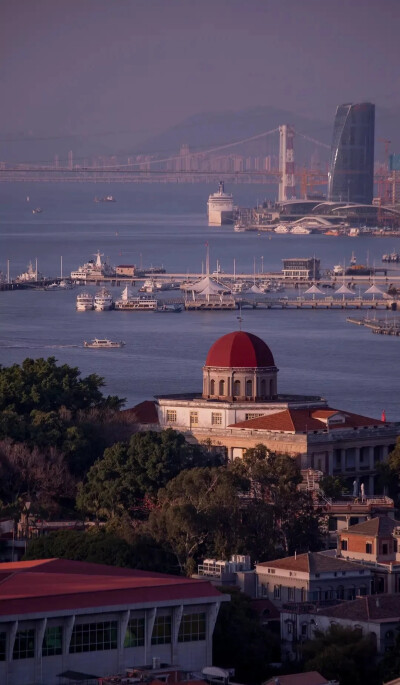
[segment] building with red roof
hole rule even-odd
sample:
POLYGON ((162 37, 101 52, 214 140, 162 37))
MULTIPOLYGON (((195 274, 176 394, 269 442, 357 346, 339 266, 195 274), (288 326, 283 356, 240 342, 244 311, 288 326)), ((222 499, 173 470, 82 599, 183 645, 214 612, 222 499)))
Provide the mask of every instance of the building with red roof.
POLYGON ((246 450, 261 443, 271 450, 291 455, 297 459, 301 468, 333 475, 343 475, 348 479, 350 490, 358 494, 362 483, 366 496, 378 492, 376 480, 376 463, 385 459, 393 448, 400 433, 400 425, 330 407, 322 396, 280 394, 278 390, 278 371, 272 351, 262 339, 248 332, 236 331, 220 337, 210 348, 203 369, 202 393, 173 394, 156 397, 155 401, 142 403, 132 410, 132 417, 137 416, 139 430, 173 428, 184 433, 189 441, 206 442, 225 450, 229 459, 241 458, 246 450))
POLYGON ((175 664, 188 671, 198 670, 212 662, 212 636, 220 604, 230 598, 223 595, 208 581, 60 559, 40 560, 0 564, 0 682, 5 685, 52 685, 60 682, 59 675, 67 671, 102 676, 122 672, 129 667, 150 664, 175 664))

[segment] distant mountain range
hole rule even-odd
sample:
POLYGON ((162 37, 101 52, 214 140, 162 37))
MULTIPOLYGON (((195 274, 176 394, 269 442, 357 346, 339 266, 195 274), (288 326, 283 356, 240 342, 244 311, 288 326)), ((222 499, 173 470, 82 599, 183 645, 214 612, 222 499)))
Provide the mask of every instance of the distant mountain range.
MULTIPOLYGON (((321 142, 326 146, 330 146, 333 128, 334 112, 331 121, 313 119, 271 106, 265 107, 258 106, 236 111, 204 112, 189 117, 163 132, 140 143, 132 144, 132 137, 129 132, 107 133, 107 135, 42 137, 4 135, 1 142, 0 160, 16 162, 42 162, 54 160, 55 153, 65 160, 70 149, 74 152, 74 160, 84 163, 84 159, 99 155, 115 155, 124 157, 134 154, 158 153, 162 156, 175 155, 185 143, 191 151, 199 151, 238 141, 268 131, 286 123, 292 125, 296 129, 295 152, 297 165, 309 164, 311 156, 322 164, 328 162, 329 152, 327 148, 305 140, 301 134, 321 142)), ((390 139, 390 152, 400 152, 400 106, 390 109, 376 108, 376 129, 375 158, 384 161, 384 144, 381 139, 390 139)), ((228 148, 220 153, 257 156, 278 155, 279 137, 277 133, 243 145, 228 148)))

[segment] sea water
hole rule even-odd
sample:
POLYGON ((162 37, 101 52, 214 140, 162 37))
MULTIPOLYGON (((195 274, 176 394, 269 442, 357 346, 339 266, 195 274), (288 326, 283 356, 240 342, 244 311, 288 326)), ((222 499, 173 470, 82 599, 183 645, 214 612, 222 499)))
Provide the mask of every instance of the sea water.
MULTIPOLYGON (((168 272, 200 272, 205 269, 206 243, 209 247, 211 271, 219 265, 226 272, 233 272, 234 259, 237 273, 281 271, 283 258, 315 256, 320 259, 322 269, 332 269, 333 265, 349 261, 353 251, 359 263, 381 264, 382 254, 398 249, 395 239, 368 237, 328 237, 320 234, 301 236, 260 233, 235 233, 231 227, 207 227, 206 202, 214 187, 201 184, 98 185, 92 184, 21 184, 3 184, 0 188, 0 268, 5 273, 8 258, 12 278, 25 270, 29 261, 37 258, 39 271, 49 276, 59 275, 62 255, 64 277, 100 250, 111 264, 163 265, 168 272), (113 194, 117 201, 113 203, 93 203, 94 196, 113 194), (32 209, 39 206, 44 210, 41 214, 32 215, 32 209)), ((79 367, 83 375, 96 373, 105 379, 104 393, 126 397, 126 407, 161 394, 201 390, 203 365, 209 348, 218 337, 239 327, 238 312, 183 312, 179 314, 161 315, 150 312, 76 312, 75 297, 82 289, 53 292, 34 290, 0 292, 0 363, 4 366, 22 362, 24 358, 55 356, 59 362, 79 367), (83 341, 96 337, 126 341, 123 349, 92 350, 83 348, 83 341)), ((271 348, 279 371, 278 388, 280 392, 325 396, 331 406, 379 418, 384 409, 389 420, 400 420, 397 381, 400 338, 373 335, 369 329, 347 323, 348 311, 302 310, 243 310, 241 327, 264 339, 271 348)), ((235 203, 249 207, 269 196, 268 187, 238 185, 233 188, 235 203)), ((119 296, 122 288, 112 288, 114 299, 119 296)), ((397 265, 388 265, 393 272, 400 273, 397 265)))

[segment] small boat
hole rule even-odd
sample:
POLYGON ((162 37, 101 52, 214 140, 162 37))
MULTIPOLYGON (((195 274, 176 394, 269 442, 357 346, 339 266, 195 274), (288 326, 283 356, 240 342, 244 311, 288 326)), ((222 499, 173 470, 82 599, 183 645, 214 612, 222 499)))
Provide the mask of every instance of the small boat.
POLYGON ((116 201, 116 199, 111 195, 106 195, 108 196, 100 197, 100 198, 96 196, 94 199, 94 202, 97 203, 105 203, 110 202, 115 203, 116 201))
POLYGON ((94 349, 103 349, 122 348, 126 343, 122 341, 112 341, 108 339, 99 339, 95 338, 89 342, 84 341, 84 347, 94 349))
POLYGON ((164 303, 157 307, 154 311, 157 313, 180 313, 182 310, 182 306, 176 303, 164 303))
POLYGON ((77 311, 86 311, 93 310, 94 306, 94 299, 92 295, 86 292, 83 292, 78 295, 76 299, 76 307, 77 311))
POLYGON ((330 229, 332 230, 325 231, 324 235, 329 236, 335 236, 335 237, 340 235, 339 231, 335 229, 330 229))
POLYGON ((32 210, 33 215, 34 214, 37 214, 42 213, 43 210, 39 207, 38 207, 32 210))

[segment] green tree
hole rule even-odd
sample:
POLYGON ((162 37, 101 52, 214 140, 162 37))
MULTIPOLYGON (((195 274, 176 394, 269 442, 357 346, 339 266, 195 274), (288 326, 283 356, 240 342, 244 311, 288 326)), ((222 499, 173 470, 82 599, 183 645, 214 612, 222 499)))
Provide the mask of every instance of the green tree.
POLYGON ((108 519, 128 510, 134 518, 141 509, 140 504, 145 496, 155 498, 159 488, 163 487, 182 470, 201 465, 210 458, 200 447, 187 443, 183 435, 169 429, 160 433, 150 432, 133 434, 129 443, 118 443, 104 452, 104 456, 96 462, 88 472, 86 481, 80 488, 77 502, 80 510, 108 519))
POLYGON ((341 498, 342 493, 347 491, 346 481, 344 477, 342 476, 325 475, 324 477, 319 480, 319 485, 325 496, 334 500, 337 500, 341 498))
POLYGON ((223 558, 235 551, 240 533, 240 503, 238 495, 238 480, 235 475, 224 467, 205 467, 182 471, 177 477, 167 483, 166 487, 158 493, 158 506, 150 513, 149 524, 149 531, 155 539, 173 551, 182 570, 190 574, 199 558, 209 552, 223 558))
POLYGON ((221 587, 221 591, 230 594, 230 601, 221 604, 213 636, 213 663, 223 668, 235 667, 235 680, 244 683, 260 682, 270 674, 269 663, 274 660, 279 662, 279 637, 261 625, 259 616, 252 606, 250 598, 236 588, 227 588, 221 587))
POLYGON ((339 681, 341 685, 363 685, 367 683, 371 685, 378 683, 375 663, 376 653, 376 645, 371 635, 363 636, 361 631, 346 627, 333 625, 326 631, 316 630, 314 639, 305 643, 302 650, 306 671, 317 670, 327 679, 339 681))
POLYGON ((150 537, 139 533, 133 533, 129 543, 119 535, 119 528, 114 526, 110 529, 101 529, 95 528, 86 532, 82 531, 62 531, 54 532, 30 541, 24 559, 63 558, 73 560, 153 571, 166 572, 176 572, 177 568, 172 566, 173 560, 171 556, 166 555, 162 548, 150 537))

